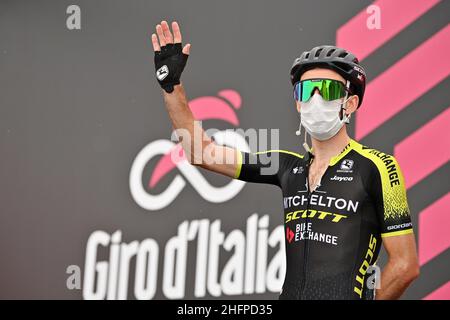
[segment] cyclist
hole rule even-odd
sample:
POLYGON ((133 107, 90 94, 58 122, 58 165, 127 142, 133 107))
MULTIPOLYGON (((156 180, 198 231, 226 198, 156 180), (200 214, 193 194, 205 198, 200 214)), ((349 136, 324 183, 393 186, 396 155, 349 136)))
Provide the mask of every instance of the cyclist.
POLYGON ((156 34, 152 34, 152 42, 155 53, 156 76, 162 88, 166 107, 175 129, 189 132, 188 139, 184 135, 181 142, 190 163, 230 177, 250 182, 273 184, 280 187, 283 195, 286 256, 286 276, 279 299, 398 299, 419 273, 415 242, 402 172, 394 157, 359 143, 348 136, 345 124, 349 122, 351 116, 362 104, 365 86, 365 72, 355 56, 346 50, 333 46, 320 46, 305 52, 295 60, 290 73, 297 109, 300 115, 299 135, 304 127, 304 155, 285 150, 272 150, 250 153, 217 144, 209 138, 195 121, 187 103, 187 99, 180 78, 189 56, 190 43, 182 47, 180 28, 176 22, 172 23, 172 33, 167 22, 163 20, 156 28, 156 34), (378 278, 379 286, 374 286, 372 274, 382 243, 388 253, 388 262, 378 278), (201 148, 194 148, 194 132, 201 132, 201 148), (217 154, 234 161, 216 161, 217 154), (312 149, 307 145, 306 134, 311 135, 312 149), (269 168, 276 162, 275 170, 264 170, 269 168))

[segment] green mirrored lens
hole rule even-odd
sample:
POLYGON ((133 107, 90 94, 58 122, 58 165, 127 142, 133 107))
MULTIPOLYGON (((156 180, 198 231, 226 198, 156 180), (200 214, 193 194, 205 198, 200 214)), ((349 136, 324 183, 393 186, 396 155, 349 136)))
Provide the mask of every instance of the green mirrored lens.
POLYGON ((336 80, 328 79, 309 79, 297 83, 294 89, 294 95, 297 100, 304 102, 309 100, 317 87, 320 93, 324 100, 329 101, 337 99, 344 97, 346 93, 345 88, 342 82, 336 80))
POLYGON ((300 83, 301 90, 300 101, 304 102, 309 100, 311 97, 315 89, 317 88, 320 90, 319 84, 318 82, 314 82, 310 80, 305 80, 300 83))
POLYGON ((324 83, 324 87, 321 91, 322 96, 325 100, 329 101, 341 98, 345 96, 345 90, 343 85, 340 81, 330 80, 324 80, 323 83, 324 83))

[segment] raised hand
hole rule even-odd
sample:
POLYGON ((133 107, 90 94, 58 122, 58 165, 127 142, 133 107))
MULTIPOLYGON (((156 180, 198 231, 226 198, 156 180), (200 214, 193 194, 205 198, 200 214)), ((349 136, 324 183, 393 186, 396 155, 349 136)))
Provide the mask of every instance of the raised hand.
POLYGON ((155 27, 157 35, 153 33, 151 38, 155 55, 154 58, 155 63, 156 77, 160 85, 166 92, 170 93, 174 90, 174 86, 180 83, 180 78, 189 56, 190 44, 187 44, 182 48, 182 37, 179 25, 176 21, 172 22, 173 36, 167 21, 163 21, 155 27))

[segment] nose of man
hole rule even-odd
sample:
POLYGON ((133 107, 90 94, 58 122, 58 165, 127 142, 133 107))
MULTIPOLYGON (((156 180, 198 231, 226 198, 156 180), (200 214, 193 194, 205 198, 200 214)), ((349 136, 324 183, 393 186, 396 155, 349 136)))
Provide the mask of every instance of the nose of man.
MULTIPOLYGON (((311 97, 315 94, 319 94, 320 96, 320 90, 317 88, 316 87, 312 93, 311 92, 311 97)), ((301 103, 298 101, 296 101, 296 103, 297 111, 300 112, 301 107, 301 103)))

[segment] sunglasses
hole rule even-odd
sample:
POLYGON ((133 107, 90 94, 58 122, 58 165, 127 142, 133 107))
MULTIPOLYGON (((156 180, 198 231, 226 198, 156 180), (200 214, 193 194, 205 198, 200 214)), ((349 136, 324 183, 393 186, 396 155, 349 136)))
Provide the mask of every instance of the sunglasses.
POLYGON ((294 88, 294 99, 297 101, 304 102, 308 101, 317 89, 324 100, 329 101, 344 98, 350 91, 343 82, 337 80, 320 78, 318 79, 311 79, 300 81, 295 83, 294 88))

